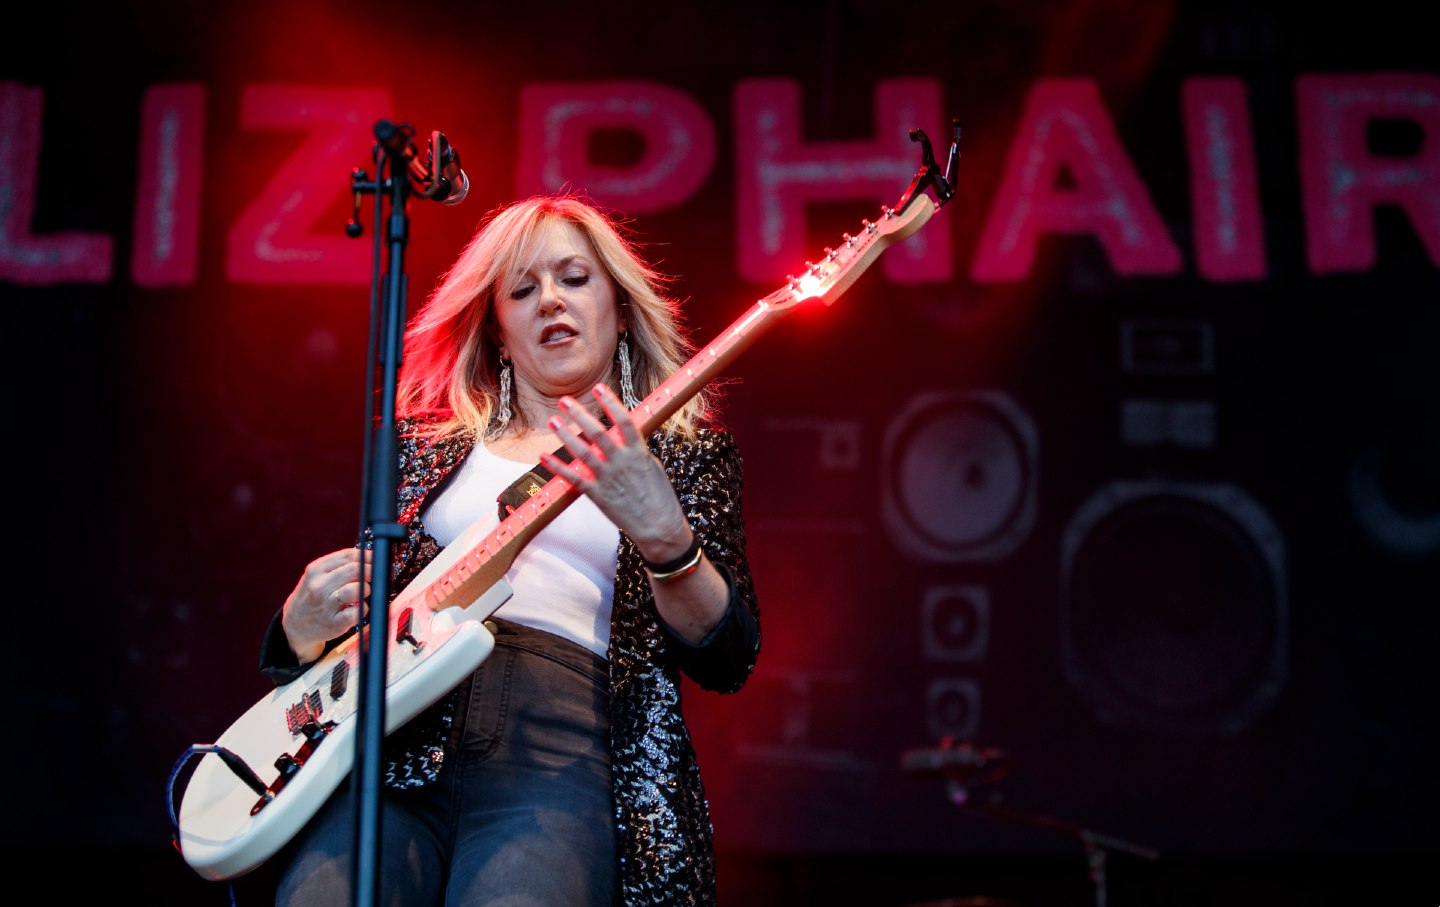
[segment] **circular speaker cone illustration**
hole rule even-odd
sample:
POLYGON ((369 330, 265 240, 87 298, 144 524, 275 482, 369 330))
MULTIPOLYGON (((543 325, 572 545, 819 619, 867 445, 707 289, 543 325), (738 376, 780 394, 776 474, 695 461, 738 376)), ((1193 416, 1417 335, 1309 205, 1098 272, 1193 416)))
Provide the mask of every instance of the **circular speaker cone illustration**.
POLYGON ((1027 536, 1035 518, 1037 438, 1032 421, 1008 396, 991 392, 921 393, 899 412, 887 432, 883 456, 882 519, 895 544, 915 560, 948 563, 999 559, 1014 549, 1027 536))
POLYGON ((1116 482, 1100 490, 1079 509, 1067 527, 1062 541, 1060 634, 1065 675, 1105 724, 1182 734, 1233 734, 1245 728, 1273 701, 1283 684, 1286 667, 1286 590, 1283 540, 1271 520, 1251 498, 1232 485, 1164 482, 1116 482))

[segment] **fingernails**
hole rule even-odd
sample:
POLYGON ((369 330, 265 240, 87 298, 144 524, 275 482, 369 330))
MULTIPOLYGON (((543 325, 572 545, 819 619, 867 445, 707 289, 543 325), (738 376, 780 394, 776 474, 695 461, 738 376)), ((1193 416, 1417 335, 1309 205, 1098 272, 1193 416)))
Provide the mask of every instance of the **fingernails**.
POLYGON ((606 396, 611 393, 608 385, 601 383, 596 385, 593 390, 594 394, 598 397, 606 396))
POLYGON ((550 429, 557 431, 561 429, 563 423, 559 416, 552 416, 547 420, 547 424, 550 429))

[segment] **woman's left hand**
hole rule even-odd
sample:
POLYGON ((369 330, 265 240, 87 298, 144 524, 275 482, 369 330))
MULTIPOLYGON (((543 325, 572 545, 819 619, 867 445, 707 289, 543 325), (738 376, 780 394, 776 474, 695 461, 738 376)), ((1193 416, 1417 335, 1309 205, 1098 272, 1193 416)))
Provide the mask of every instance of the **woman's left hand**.
POLYGON ((680 555, 692 541, 692 532, 662 465, 650 450, 633 416, 609 387, 601 383, 594 390, 594 396, 617 431, 608 431, 598 418, 572 397, 565 397, 559 402, 564 416, 552 416, 548 424, 574 458, 568 464, 548 452, 539 458, 544 466, 588 496, 617 527, 634 541, 646 557, 659 562, 680 555))
MULTIPOLYGON (((652 454, 632 414, 606 385, 596 386, 594 394, 615 429, 607 430, 597 417, 569 396, 560 400, 562 415, 553 416, 548 423, 574 458, 568 465, 552 454, 543 454, 540 462, 588 496, 611 521, 636 544, 642 557, 653 563, 671 562, 689 550, 696 538, 660 461, 652 454)), ((725 578, 703 557, 678 581, 651 580, 656 610, 666 625, 692 645, 700 644, 724 616, 730 596, 725 578)))

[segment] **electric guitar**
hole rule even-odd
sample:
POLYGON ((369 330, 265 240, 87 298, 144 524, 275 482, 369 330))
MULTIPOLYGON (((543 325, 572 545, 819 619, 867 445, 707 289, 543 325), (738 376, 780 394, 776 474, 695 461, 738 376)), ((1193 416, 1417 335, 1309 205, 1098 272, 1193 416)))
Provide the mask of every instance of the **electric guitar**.
MULTIPOLYGON (((296 835, 349 773, 354 764, 362 639, 373 630, 368 626, 327 653, 294 680, 278 687, 251 707, 206 750, 186 784, 176 822, 178 846, 185 861, 204 878, 217 881, 238 877, 258 867, 296 835)), ((495 640, 482 623, 512 595, 504 576, 524 546, 580 494, 558 475, 486 534, 477 524, 448 546, 390 604, 386 631, 385 734, 393 732, 465 679, 491 653, 495 640)), ((780 288, 761 299, 633 409, 643 435, 650 435, 781 317, 809 299, 832 304, 887 247, 914 234, 952 195, 947 172, 957 156, 958 128, 943 175, 938 172, 928 139, 916 128, 909 135, 924 146, 923 163, 896 207, 883 207, 877 220, 863 220, 860 228, 780 288)))

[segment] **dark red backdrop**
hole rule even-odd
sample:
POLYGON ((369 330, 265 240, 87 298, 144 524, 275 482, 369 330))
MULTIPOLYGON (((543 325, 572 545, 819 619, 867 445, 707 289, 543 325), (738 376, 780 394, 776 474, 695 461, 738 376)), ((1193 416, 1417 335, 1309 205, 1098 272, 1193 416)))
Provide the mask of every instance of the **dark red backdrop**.
MULTIPOLYGON (((476 185, 461 207, 414 204, 407 267, 412 310, 490 206, 561 179, 627 211, 682 298, 697 340, 705 340, 903 189, 919 158, 904 129, 920 125, 942 149, 952 115, 964 129, 956 200, 827 309, 797 311, 731 369, 724 413, 746 452, 748 524, 767 637, 759 670, 742 695, 688 700, 730 879, 803 902, 845 877, 857 904, 975 891, 946 872, 963 858, 1078 854, 1066 836, 959 813, 939 780, 902 771, 902 756, 951 736, 1010 754, 1010 776, 986 789, 1023 814, 1052 816, 1159 851, 1185 870, 1155 882, 1156 898, 1239 896, 1184 876, 1204 856, 1403 857, 1437 847, 1436 696, 1432 675, 1440 524, 1434 337, 1440 326, 1440 81, 1431 40, 1403 13, 1375 6, 1325 16, 1234 5, 1108 2, 906 6, 850 1, 763 7, 453 9, 444 26, 374 5, 134 3, 70 18, 53 38, 36 33, 0 65, 4 214, 0 267, 12 343, 14 513, 7 552, 18 707, 8 753, 11 846, 103 864, 110 854, 166 848, 165 776, 188 744, 212 739, 267 688, 255 669, 258 634, 308 558, 354 536, 371 245, 344 239, 350 166, 366 167, 377 115, 448 133, 476 185)), ((189 871, 167 852, 166 884, 189 871)))

